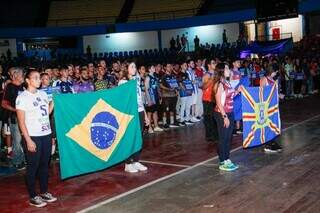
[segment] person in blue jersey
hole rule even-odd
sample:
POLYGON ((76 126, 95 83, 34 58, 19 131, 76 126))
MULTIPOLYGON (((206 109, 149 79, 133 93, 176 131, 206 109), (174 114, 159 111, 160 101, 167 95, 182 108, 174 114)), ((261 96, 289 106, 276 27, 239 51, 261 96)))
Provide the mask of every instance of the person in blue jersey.
MULTIPOLYGON (((150 123, 150 122, 146 114, 146 113, 143 102, 141 89, 140 84, 140 77, 137 73, 136 63, 132 62, 130 64, 129 62, 127 69, 123 70, 122 77, 119 81, 118 85, 124 84, 125 83, 129 81, 127 80, 137 80, 137 101, 139 116, 141 133, 143 138, 143 134, 144 124, 149 127, 150 123)), ((140 171, 146 172, 149 169, 144 165, 139 162, 141 150, 140 152, 135 153, 126 160, 125 165, 125 172, 132 173, 136 173, 140 171)))
POLYGON ((51 151, 51 130, 49 116, 53 110, 53 106, 52 102, 49 102, 48 97, 46 93, 37 89, 40 85, 41 81, 39 72, 35 70, 27 72, 26 77, 27 89, 19 95, 16 100, 16 104, 18 123, 21 130, 26 148, 27 165, 26 176, 26 182, 29 195, 29 204, 38 207, 43 207, 47 205, 47 202, 54 202, 58 199, 48 192, 48 178, 49 162, 51 151), (40 182, 40 195, 36 191, 36 181, 38 178, 40 182))
POLYGON ((160 95, 159 80, 157 76, 155 74, 155 67, 154 65, 150 65, 148 69, 149 71, 150 72, 146 75, 145 82, 145 86, 146 110, 148 118, 152 124, 152 121, 154 126, 153 129, 151 123, 149 126, 149 133, 154 131, 155 132, 160 132, 164 130, 158 126, 158 111, 160 108, 160 95))
POLYGON ((68 67, 62 66, 59 71, 60 73, 60 78, 54 82, 52 86, 55 87, 60 87, 60 92, 63 93, 73 93, 73 84, 69 79, 68 67))
POLYGON ((180 122, 180 126, 183 126, 188 125, 193 123, 190 122, 190 113, 189 113, 191 109, 190 101, 187 99, 190 99, 193 93, 193 85, 190 79, 189 80, 189 76, 186 72, 187 68, 187 63, 185 62, 181 64, 181 69, 179 74, 178 75, 177 79, 179 83, 179 89, 180 103, 180 107, 179 111, 180 115, 179 114, 180 122))
POLYGON ((190 103, 189 104, 191 105, 190 120, 189 122, 196 123, 194 122, 199 122, 200 120, 196 118, 196 106, 198 94, 199 93, 198 90, 199 89, 198 86, 195 73, 195 64, 193 60, 192 59, 188 59, 190 60, 187 60, 187 64, 188 68, 187 71, 186 71, 189 77, 188 77, 191 81, 193 85, 194 90, 192 95, 190 99, 189 98, 190 103))
POLYGON ((165 66, 165 73, 160 80, 160 87, 162 96, 163 118, 163 126, 164 128, 175 127, 179 127, 179 125, 176 120, 176 113, 177 95, 177 91, 179 87, 179 86, 176 79, 172 72, 173 71, 172 66, 169 62, 165 66))

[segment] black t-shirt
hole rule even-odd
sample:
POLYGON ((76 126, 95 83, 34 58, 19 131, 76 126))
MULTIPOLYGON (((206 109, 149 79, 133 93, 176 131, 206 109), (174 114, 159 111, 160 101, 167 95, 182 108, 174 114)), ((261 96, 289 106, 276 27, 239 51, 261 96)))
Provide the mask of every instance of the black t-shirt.
MULTIPOLYGON (((175 89, 171 87, 173 86, 170 86, 169 81, 176 80, 176 77, 175 76, 171 74, 172 75, 165 74, 165 76, 164 74, 160 80, 160 85, 161 83, 164 87, 173 89, 175 89)), ((162 89, 161 92, 162 92, 162 96, 165 97, 174 97, 176 96, 176 92, 173 90, 171 91, 162 89)))
MULTIPOLYGON (((3 97, 3 101, 4 101, 8 102, 10 106, 15 108, 16 106, 15 102, 18 95, 24 90, 23 85, 19 85, 19 86, 12 83, 10 83, 5 87, 3 97)), ((11 111, 6 110, 7 114, 9 117, 10 118, 15 118, 16 114, 11 111)))

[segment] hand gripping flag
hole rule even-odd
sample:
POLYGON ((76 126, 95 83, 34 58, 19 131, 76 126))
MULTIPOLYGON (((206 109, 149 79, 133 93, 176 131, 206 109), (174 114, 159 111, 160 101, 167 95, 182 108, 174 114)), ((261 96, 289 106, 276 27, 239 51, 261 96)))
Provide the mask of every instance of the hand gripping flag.
POLYGON ((61 175, 62 179, 74 176, 104 169, 114 165, 128 158, 134 153, 140 151, 142 144, 142 140, 139 122, 138 108, 137 106, 136 81, 129 81, 129 82, 113 89, 79 94, 62 94, 54 96, 55 111, 54 112, 59 150, 61 175))
POLYGON ((258 87, 244 87, 244 88, 241 94, 242 98, 243 129, 243 147, 246 148, 257 146, 265 143, 271 140, 281 133, 281 124, 279 110, 278 92, 277 83, 272 86, 258 87))

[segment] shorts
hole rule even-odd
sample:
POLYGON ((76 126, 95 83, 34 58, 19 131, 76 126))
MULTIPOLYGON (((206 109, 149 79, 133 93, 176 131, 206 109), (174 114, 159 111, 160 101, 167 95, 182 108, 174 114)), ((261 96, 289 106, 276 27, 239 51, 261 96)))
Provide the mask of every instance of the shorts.
POLYGON ((3 126, 3 134, 6 135, 11 135, 10 127, 8 123, 4 123, 3 126))
POLYGON ((177 97, 164 97, 162 98, 163 112, 174 112, 176 111, 177 97))
POLYGON ((159 105, 157 104, 153 104, 155 105, 147 106, 145 107, 146 111, 146 112, 153 113, 157 112, 159 107, 159 105))

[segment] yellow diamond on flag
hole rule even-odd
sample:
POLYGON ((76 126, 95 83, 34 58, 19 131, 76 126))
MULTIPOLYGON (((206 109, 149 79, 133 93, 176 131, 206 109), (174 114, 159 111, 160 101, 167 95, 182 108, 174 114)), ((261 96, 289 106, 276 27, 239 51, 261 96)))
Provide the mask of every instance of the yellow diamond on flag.
POLYGON ((130 122, 133 118, 133 115, 126 114, 121 112, 114 108, 103 100, 99 99, 95 105, 90 109, 89 113, 85 116, 80 124, 76 125, 72 128, 69 131, 66 135, 83 148, 98 158, 104 161, 108 161, 113 152, 121 140, 130 122))

